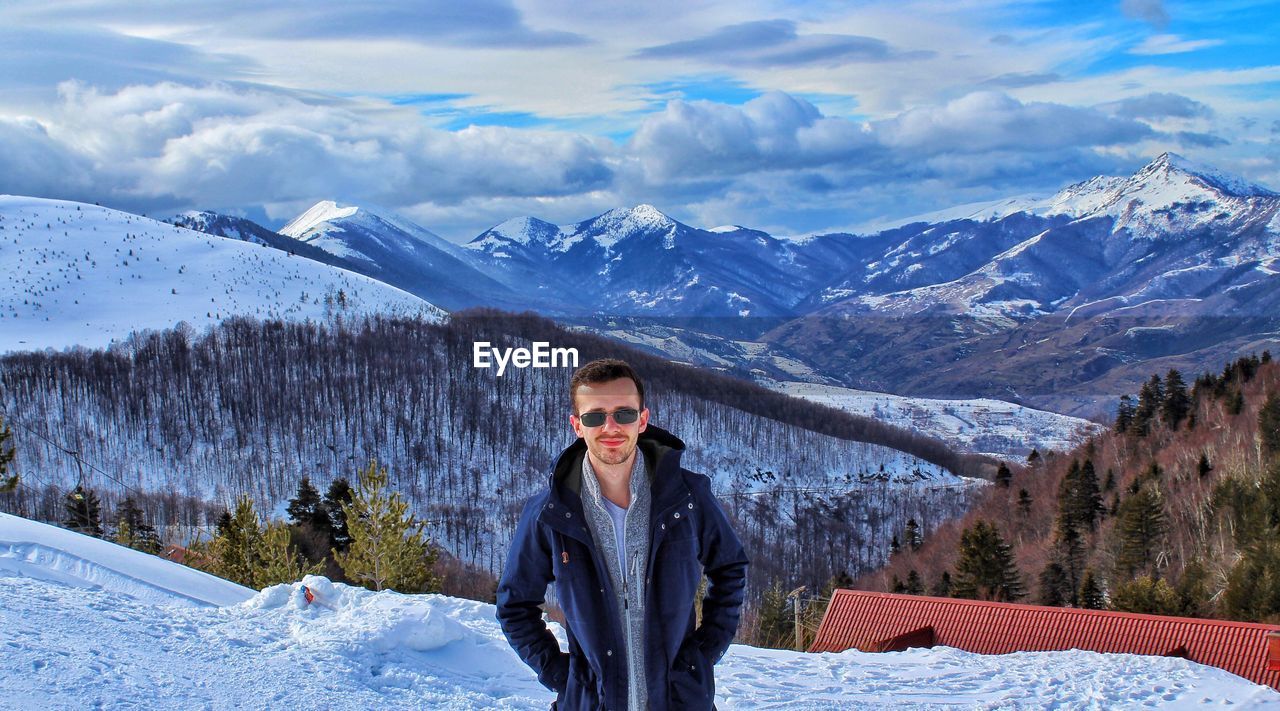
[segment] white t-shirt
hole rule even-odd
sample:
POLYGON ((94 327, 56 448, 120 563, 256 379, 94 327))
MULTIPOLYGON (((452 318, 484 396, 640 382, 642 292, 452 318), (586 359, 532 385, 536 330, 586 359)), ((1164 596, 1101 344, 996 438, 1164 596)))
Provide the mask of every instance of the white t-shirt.
POLYGON ((600 498, 603 503, 605 510, 609 513, 613 523, 619 560, 624 562, 620 567, 622 568, 622 578, 625 583, 627 577, 627 567, 625 563, 628 559, 627 555, 625 531, 625 518, 627 509, 618 506, 602 495, 600 498))

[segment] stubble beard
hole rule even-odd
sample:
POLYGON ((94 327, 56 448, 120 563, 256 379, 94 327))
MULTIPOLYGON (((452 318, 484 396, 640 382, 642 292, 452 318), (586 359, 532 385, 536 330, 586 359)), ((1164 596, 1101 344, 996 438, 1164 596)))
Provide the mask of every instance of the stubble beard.
POLYGON ((636 444, 633 440, 623 444, 623 446, 617 449, 607 448, 603 444, 598 444, 593 453, 601 463, 612 466, 621 464, 629 460, 635 454, 636 448, 636 444))

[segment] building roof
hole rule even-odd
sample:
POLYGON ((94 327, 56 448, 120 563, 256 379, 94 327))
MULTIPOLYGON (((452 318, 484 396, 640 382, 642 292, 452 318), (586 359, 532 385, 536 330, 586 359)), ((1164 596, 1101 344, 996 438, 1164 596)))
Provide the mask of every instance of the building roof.
POLYGON ((1280 689, 1280 659, 1268 659, 1268 634, 1280 634, 1280 625, 1264 624, 1003 603, 838 589, 834 593, 810 651, 842 651, 853 647, 862 651, 894 651, 917 646, 947 646, 982 654, 1078 649, 1102 652, 1184 657, 1199 663, 1215 666, 1260 684, 1280 689))

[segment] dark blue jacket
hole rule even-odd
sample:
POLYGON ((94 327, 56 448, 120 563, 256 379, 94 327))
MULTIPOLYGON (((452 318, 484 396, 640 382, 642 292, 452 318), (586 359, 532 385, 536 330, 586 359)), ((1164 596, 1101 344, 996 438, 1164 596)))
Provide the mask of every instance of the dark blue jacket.
MULTIPOLYGON (((580 438, 557 459, 548 490, 532 497, 526 504, 497 591, 497 617, 510 644, 545 686, 559 693, 555 708, 563 710, 593 709, 626 710, 627 701, 627 663, 620 611, 603 558, 592 541, 581 500, 581 462, 587 448, 580 438), (547 585, 553 581, 565 618, 569 651, 564 652, 543 621, 541 609, 547 585)), ((683 441, 650 424, 637 440, 650 474, 652 496, 645 616, 645 655, 649 711, 711 709, 714 693, 712 666, 723 656, 735 634, 744 593, 748 561, 744 549, 712 493, 708 477, 680 468, 683 441), (702 624, 696 628, 694 602, 703 570, 710 581, 702 605, 702 624)))

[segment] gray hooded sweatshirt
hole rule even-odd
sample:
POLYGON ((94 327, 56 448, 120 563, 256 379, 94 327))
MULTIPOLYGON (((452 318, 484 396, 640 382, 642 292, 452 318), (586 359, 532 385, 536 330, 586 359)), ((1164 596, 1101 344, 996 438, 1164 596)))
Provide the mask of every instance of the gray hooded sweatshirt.
POLYGON ((642 461, 641 450, 637 448, 633 463, 630 485, 631 503, 625 512, 623 529, 619 531, 608 507, 614 505, 604 498, 589 456, 583 455, 583 502, 589 530, 606 563, 617 599, 617 606, 622 618, 628 670, 628 711, 643 711, 647 707, 644 650, 644 608, 651 496, 647 463, 642 461))

